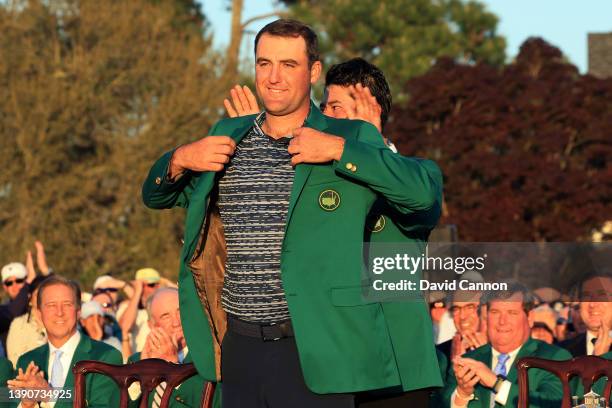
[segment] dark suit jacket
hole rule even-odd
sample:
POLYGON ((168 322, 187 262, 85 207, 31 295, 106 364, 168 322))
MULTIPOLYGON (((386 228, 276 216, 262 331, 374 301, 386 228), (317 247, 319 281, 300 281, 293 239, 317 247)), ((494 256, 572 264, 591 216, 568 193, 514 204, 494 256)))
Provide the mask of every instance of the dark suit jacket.
POLYGON ((559 343, 559 346, 565 349, 571 353, 573 357, 583 356, 587 355, 586 339, 587 337, 586 333, 580 333, 574 337, 563 341, 559 343))
MULTIPOLYGON (((557 408, 561 405, 562 393, 562 386, 560 380, 552 373, 539 369, 532 369, 529 373, 529 407, 544 407, 557 408)), ((515 407, 518 403, 518 377, 517 362, 523 357, 531 356, 554 360, 567 360, 572 357, 567 351, 558 347, 530 338, 522 346, 508 372, 507 378, 512 384, 505 407, 515 407)), ((475 388, 475 399, 469 402, 468 408, 489 408, 492 391, 479 384, 475 388)), ((490 343, 462 355, 465 357, 480 361, 490 367, 492 360, 492 348, 490 343)), ((443 391, 444 399, 444 406, 450 406, 451 398, 457 384, 452 368, 449 372, 447 383, 443 391)), ((495 407, 502 407, 496 403, 495 407)))
MULTIPOLYGON (((587 355, 587 346, 586 342, 587 340, 587 336, 586 331, 585 333, 581 333, 571 338, 559 343, 559 346, 569 351, 572 355, 574 357, 584 356, 587 355)), ((608 351, 612 351, 612 347, 611 349, 608 351)))

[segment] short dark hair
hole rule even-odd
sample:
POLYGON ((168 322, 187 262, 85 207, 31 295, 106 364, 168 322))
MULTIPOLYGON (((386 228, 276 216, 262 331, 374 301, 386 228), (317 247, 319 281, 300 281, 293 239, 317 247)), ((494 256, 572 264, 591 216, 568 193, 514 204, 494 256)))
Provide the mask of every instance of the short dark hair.
POLYGON ((487 305, 487 310, 489 309, 492 301, 501 301, 506 300, 518 293, 522 294, 522 304, 524 312, 527 314, 535 308, 535 298, 531 291, 525 286, 517 282, 507 282, 507 290, 497 291, 493 290, 484 294, 484 300, 480 302, 487 305))
POLYGON ((38 308, 40 309, 42 305, 42 299, 43 293, 48 287, 56 285, 61 285, 69 288, 73 291, 75 299, 75 304, 79 310, 81 306, 81 291, 79 286, 76 282, 57 275, 52 275, 46 279, 39 285, 38 290, 37 299, 36 299, 38 308))
POLYGON ((332 66, 327 72, 325 82, 325 88, 332 85, 347 86, 360 84, 368 88, 377 101, 381 108, 381 126, 384 127, 388 119, 391 108, 392 100, 391 92, 387 81, 382 71, 377 67, 362 58, 355 58, 332 66))
POLYGON ((319 61, 318 38, 315 32, 307 25, 299 21, 290 19, 279 19, 266 25, 258 32, 255 38, 254 49, 256 55, 257 50, 257 46, 261 36, 266 33, 272 36, 285 37, 294 37, 292 38, 302 37, 305 41, 309 65, 310 67, 315 61, 319 61))

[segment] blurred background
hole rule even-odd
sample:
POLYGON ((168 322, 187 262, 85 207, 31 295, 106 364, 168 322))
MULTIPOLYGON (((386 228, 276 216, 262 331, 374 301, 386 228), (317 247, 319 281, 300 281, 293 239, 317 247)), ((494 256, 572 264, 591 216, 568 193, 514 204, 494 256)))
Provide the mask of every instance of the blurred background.
MULTIPOLYGON (((211 124, 223 116, 222 101, 234 83, 253 84, 253 37, 263 25, 281 16, 300 19, 312 25, 319 34, 325 66, 361 55, 383 69, 393 90, 394 106, 386 134, 404 154, 435 159, 445 174, 445 205, 441 225, 454 225, 458 240, 472 242, 530 241, 599 242, 612 238, 612 169, 609 163, 612 149, 612 43, 611 2, 602 0, 567 1, 369 0, 283 1, 103 0, 0 0, 0 263, 21 262, 36 240, 42 241, 54 271, 89 284, 102 273, 129 279, 139 267, 153 266, 169 277, 176 277, 184 221, 181 211, 158 212, 145 209, 139 191, 150 165, 162 152, 205 135, 211 124)), ((320 98, 322 85, 318 86, 313 97, 320 98)))

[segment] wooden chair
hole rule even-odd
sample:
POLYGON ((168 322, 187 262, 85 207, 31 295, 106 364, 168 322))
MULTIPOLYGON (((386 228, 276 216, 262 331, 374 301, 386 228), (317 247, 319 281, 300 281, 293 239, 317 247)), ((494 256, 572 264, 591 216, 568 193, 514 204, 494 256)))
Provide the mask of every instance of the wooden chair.
POLYGON ((529 404, 528 399, 529 392, 528 381, 528 369, 533 368, 543 369, 556 375, 561 380, 563 387, 563 398, 561 408, 571 408, 571 392, 569 383, 572 377, 576 376, 580 377, 584 388, 585 392, 589 392, 593 384, 601 377, 607 376, 603 397, 607 401, 609 401, 611 392, 612 382, 612 360, 608 360, 600 357, 592 356, 583 356, 564 361, 559 361, 549 360, 533 357, 529 357, 521 358, 517 364, 519 389, 519 395, 518 408, 527 408, 529 404))
MULTIPOLYGON (((142 396, 139 408, 147 408, 150 393, 164 380, 167 384, 166 388, 162 396, 160 408, 167 408, 173 389, 187 379, 197 374, 194 364, 173 364, 160 359, 145 359, 134 363, 123 365, 116 365, 105 363, 100 361, 86 360, 78 362, 73 368, 75 384, 74 408, 86 408, 86 386, 85 375, 96 373, 111 377, 120 387, 120 408, 127 408, 129 400, 128 389, 132 383, 139 382, 142 396)), ((201 401, 201 408, 211 408, 215 386, 213 383, 207 382, 203 389, 201 401)))

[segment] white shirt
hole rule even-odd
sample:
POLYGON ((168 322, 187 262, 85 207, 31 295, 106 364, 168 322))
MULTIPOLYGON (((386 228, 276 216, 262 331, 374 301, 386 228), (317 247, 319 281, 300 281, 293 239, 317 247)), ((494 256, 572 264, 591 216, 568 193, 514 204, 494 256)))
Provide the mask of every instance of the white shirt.
MULTIPOLYGON (((77 330, 69 339, 66 343, 59 348, 63 353, 60 358, 63 370, 63 377, 61 380, 61 384, 53 384, 54 387, 63 387, 65 383, 68 374, 72 368, 71 363, 75 352, 81 338, 81 333, 77 330)), ((51 377, 53 363, 55 358, 55 351, 59 350, 48 341, 49 349, 49 354, 47 370, 49 381, 51 377)), ((53 408, 57 402, 43 402, 39 405, 44 408, 53 408)), ((18 408, 22 407, 21 402, 18 407, 18 408)))
MULTIPOLYGON (((63 352, 60 358, 63 370, 63 378, 60 384, 53 384, 54 387, 63 387, 65 383, 67 376, 71 369, 71 363, 75 352, 81 338, 80 332, 78 330, 71 336, 67 342, 62 345, 59 349, 63 352)), ((49 342, 49 357, 47 371, 48 377, 51 378, 53 364, 55 359, 55 351, 59 350, 49 342)))
POLYGON ((586 336, 586 347, 587 355, 593 355, 594 351, 594 345, 592 340, 597 338, 596 337, 596 336, 589 331, 587 329, 586 336))
MULTIPOLYGON (((512 384, 509 380, 505 380, 502 384, 499 391, 495 396, 495 401, 500 404, 505 406, 507 401, 512 384)), ((514 350, 508 353, 509 357, 505 364, 506 369, 506 373, 509 373, 518 353, 521 349, 522 345, 514 350)), ((497 365, 499 357, 501 353, 492 347, 492 360, 489 367, 493 370, 497 365)), ((467 406, 468 405, 457 405, 455 402, 455 397, 457 393, 457 389, 456 388, 451 397, 451 408, 458 408, 467 406)))

